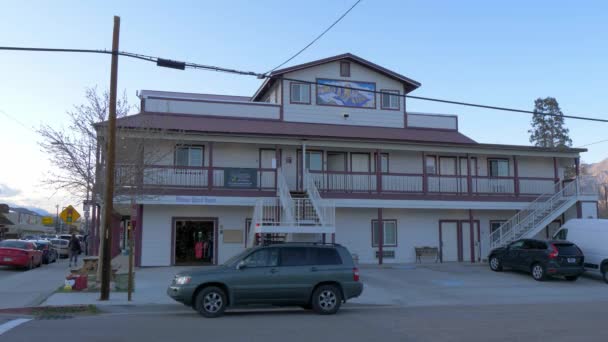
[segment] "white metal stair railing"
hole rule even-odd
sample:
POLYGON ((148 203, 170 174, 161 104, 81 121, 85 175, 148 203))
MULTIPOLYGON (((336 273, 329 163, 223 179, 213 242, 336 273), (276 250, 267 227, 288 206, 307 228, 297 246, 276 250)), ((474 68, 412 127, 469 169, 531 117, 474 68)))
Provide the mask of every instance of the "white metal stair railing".
POLYGON ((315 183, 314 178, 309 176, 308 170, 305 170, 304 177, 305 189, 317 214, 321 225, 324 226, 334 226, 335 222, 335 204, 331 201, 322 199, 320 195, 317 187, 315 183))
POLYGON ((559 182, 555 184, 555 192, 542 195, 532 202, 524 209, 520 211, 503 224, 495 231, 490 234, 491 247, 494 248, 500 247, 520 238, 533 236, 576 202, 579 195, 593 195, 597 190, 592 186, 585 187, 581 186, 581 179, 577 178, 560 188, 559 182))
POLYGON ((286 216, 287 221, 294 221, 294 202, 290 193, 289 187, 286 181, 281 168, 277 168, 277 193, 282 206, 283 206, 284 212, 286 216))

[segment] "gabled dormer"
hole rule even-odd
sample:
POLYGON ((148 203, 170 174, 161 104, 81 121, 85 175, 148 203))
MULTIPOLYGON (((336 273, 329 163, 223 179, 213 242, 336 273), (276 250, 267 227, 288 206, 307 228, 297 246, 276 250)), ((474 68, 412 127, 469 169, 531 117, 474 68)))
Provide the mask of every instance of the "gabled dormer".
POLYGON ((287 121, 355 125, 370 126, 406 127, 406 101, 404 97, 390 95, 389 93, 400 95, 406 94, 418 88, 420 83, 355 55, 347 53, 274 71, 253 96, 253 101, 269 102, 283 104, 283 120, 287 121), (371 91, 346 89, 341 87, 361 89, 368 89, 371 91), (378 91, 388 94, 377 94, 378 91))

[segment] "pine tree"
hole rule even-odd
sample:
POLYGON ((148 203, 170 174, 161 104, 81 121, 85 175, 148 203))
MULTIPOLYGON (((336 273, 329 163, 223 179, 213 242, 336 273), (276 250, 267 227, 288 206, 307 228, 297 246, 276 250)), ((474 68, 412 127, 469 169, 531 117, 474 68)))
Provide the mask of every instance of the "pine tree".
POLYGON ((539 98, 535 100, 535 106, 534 110, 536 114, 534 114, 531 122, 532 128, 528 131, 530 134, 530 142, 539 147, 563 148, 572 146, 572 141, 569 135, 569 131, 565 126, 563 114, 556 99, 552 97, 548 97, 543 99, 539 98), (544 114, 557 114, 555 115, 546 115, 544 114))

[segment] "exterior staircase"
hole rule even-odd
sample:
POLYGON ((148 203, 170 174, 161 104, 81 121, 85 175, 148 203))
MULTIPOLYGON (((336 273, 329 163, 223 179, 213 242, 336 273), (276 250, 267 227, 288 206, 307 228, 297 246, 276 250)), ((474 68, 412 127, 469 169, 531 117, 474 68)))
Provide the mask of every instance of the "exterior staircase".
POLYGON ((578 177, 573 180, 567 182, 563 185, 559 182, 555 184, 554 191, 540 196, 532 202, 524 209, 520 211, 503 224, 495 231, 490 234, 490 241, 492 249, 500 247, 518 239, 534 237, 538 233, 581 199, 586 199, 597 200, 598 193, 598 185, 594 182, 578 177))
POLYGON ((271 198, 260 198, 256 200, 250 232, 248 245, 272 242, 285 242, 292 239, 293 234, 318 234, 335 232, 335 205, 330 201, 321 198, 315 183, 306 170, 304 174, 304 191, 290 191, 280 167, 277 171, 277 197, 271 198))

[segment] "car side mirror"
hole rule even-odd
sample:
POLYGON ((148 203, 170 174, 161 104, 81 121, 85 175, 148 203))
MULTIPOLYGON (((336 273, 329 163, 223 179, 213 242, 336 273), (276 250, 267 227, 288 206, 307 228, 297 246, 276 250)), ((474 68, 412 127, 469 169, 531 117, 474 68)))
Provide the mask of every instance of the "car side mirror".
POLYGON ((242 260, 237 263, 236 268, 238 270, 245 268, 246 268, 246 262, 243 260, 242 260))

